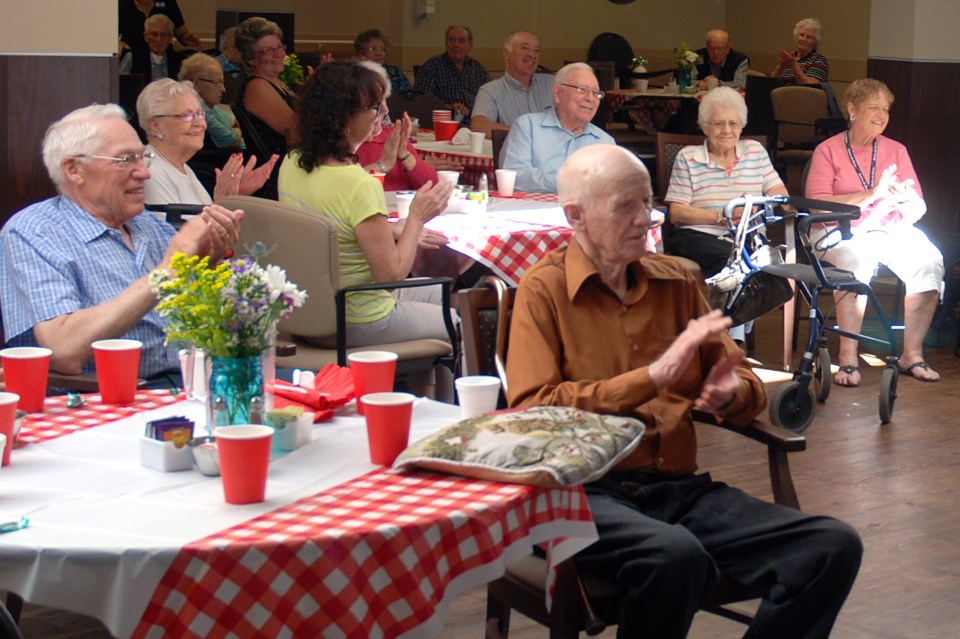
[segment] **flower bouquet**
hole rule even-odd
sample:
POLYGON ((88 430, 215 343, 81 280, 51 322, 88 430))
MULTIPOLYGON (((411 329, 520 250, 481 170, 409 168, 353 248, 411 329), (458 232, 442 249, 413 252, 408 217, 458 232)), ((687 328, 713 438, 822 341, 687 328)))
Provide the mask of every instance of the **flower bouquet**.
POLYGON ((680 90, 681 92, 691 84, 692 72, 696 65, 702 62, 702 57, 694 51, 690 50, 686 42, 681 42, 680 46, 674 49, 674 60, 676 64, 676 73, 680 90))
POLYGON ((284 67, 278 78, 290 87, 296 87, 305 80, 305 72, 296 54, 291 53, 286 55, 284 59, 284 67))
POLYGON ((631 68, 634 73, 644 73, 647 71, 646 66, 648 64, 648 60, 644 56, 632 57, 631 68))
POLYGON ((247 422, 252 399, 259 396, 262 410, 264 381, 260 355, 273 346, 277 321, 303 305, 307 295, 287 280, 285 271, 275 266, 262 267, 252 258, 240 258, 223 262, 211 268, 209 258, 190 257, 178 252, 172 259, 170 271, 158 269, 151 272, 150 283, 159 300, 157 311, 166 321, 166 343, 188 345, 201 349, 210 357, 210 380, 211 424, 222 425, 247 422))

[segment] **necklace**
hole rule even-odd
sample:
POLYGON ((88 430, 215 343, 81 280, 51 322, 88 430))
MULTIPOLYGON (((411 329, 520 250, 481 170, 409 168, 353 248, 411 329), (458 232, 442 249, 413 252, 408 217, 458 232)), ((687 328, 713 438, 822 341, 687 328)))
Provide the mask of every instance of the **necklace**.
POLYGON ((183 162, 179 166, 164 156, 156 146, 151 145, 155 154, 163 161, 181 173, 186 174, 186 171, 183 167, 183 162))
POLYGON ((875 174, 877 161, 878 147, 878 141, 875 137, 872 144, 872 154, 869 180, 869 184, 865 178, 856 160, 850 141, 849 130, 844 133, 844 140, 849 159, 855 170, 864 190, 869 190, 875 183, 875 174))

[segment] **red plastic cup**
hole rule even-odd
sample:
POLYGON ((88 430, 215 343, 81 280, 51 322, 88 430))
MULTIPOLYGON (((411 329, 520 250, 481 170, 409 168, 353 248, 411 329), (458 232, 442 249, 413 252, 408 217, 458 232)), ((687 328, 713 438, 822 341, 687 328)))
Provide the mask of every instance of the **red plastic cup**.
POLYGON ((362 395, 362 399, 364 403, 371 463, 383 465, 391 465, 399 454, 408 446, 413 404, 416 398, 413 394, 398 392, 379 392, 362 395))
POLYGON ((360 415, 364 415, 364 409, 362 397, 369 393, 393 391, 393 387, 398 354, 387 351, 362 351, 349 354, 347 358, 353 375, 354 389, 357 400, 357 410, 360 415))
POLYGON ((274 429, 268 426, 256 425, 235 425, 215 428, 213 434, 216 439, 225 501, 231 504, 243 504, 264 502, 269 464, 271 441, 274 429))
POLYGON ((460 126, 459 122, 453 121, 438 121, 434 123, 435 141, 449 141, 455 136, 460 126))
POLYGON ((43 412, 47 386, 47 381, 52 351, 46 348, 38 347, 14 347, 0 350, 5 382, 7 390, 20 396, 20 408, 30 413, 43 412))
POLYGON ((94 352, 98 383, 102 401, 108 404, 125 405, 134 403, 142 345, 141 341, 125 339, 96 340, 92 345, 94 352))
POLYGON ((5 442, 2 453, 2 460, 0 460, 0 466, 5 466, 9 464, 15 436, 14 435, 15 422, 17 409, 20 398, 18 394, 10 392, 0 392, 0 434, 5 435, 5 442))
POLYGON ((382 187, 384 185, 385 177, 385 173, 377 171, 371 171, 371 175, 379 181, 382 187))

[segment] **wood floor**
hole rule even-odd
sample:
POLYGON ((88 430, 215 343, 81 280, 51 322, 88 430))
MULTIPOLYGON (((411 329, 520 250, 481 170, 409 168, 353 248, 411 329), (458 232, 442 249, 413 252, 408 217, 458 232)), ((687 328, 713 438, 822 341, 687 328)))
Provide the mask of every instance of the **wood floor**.
MULTIPOLYGON (((827 402, 817 406, 816 418, 807 432, 808 450, 792 456, 792 468, 803 510, 844 518, 860 532, 865 545, 864 563, 857 581, 832 635, 835 639, 928 639, 960 636, 960 372, 960 361, 949 347, 928 351, 928 360, 945 379, 937 384, 922 383, 901 375, 893 422, 881 427, 878 416, 879 369, 862 364, 864 380, 860 389, 834 388, 827 402)), ((701 431, 700 459, 702 468, 716 477, 760 496, 770 497, 763 451, 743 439, 706 426, 701 431)), ((26 638, 109 638, 100 624, 88 618, 27 605, 22 626, 26 638)), ((449 613, 443 639, 481 639, 483 635, 484 591, 478 588, 457 599, 449 613)), ((757 359, 775 369, 779 348, 779 314, 772 314, 759 322, 757 359)), ((701 613, 690 635, 692 639, 730 639, 743 635, 742 626, 701 613)), ((545 630, 515 615, 511 635, 514 639, 547 639, 545 630)), ((601 637, 610 639, 616 634, 609 628, 601 637)))

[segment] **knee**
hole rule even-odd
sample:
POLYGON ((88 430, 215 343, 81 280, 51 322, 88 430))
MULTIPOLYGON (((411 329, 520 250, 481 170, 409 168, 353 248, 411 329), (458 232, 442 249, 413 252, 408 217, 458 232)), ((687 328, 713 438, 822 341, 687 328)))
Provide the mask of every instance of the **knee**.
POLYGON ((810 540, 808 547, 818 549, 828 569, 838 575, 843 574, 854 576, 858 572, 863 553, 863 546, 861 538, 855 529, 844 522, 830 518, 824 518, 820 523, 818 529, 810 540))
POLYGON ((648 587, 664 593, 673 593, 677 596, 705 597, 714 587, 719 578, 719 571, 713 559, 695 537, 689 534, 680 534, 660 543, 655 553, 638 560, 624 562, 620 574, 620 580, 622 585, 648 587))

